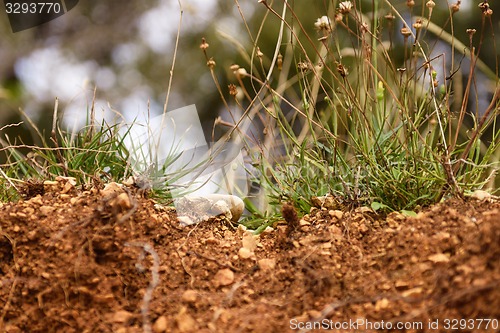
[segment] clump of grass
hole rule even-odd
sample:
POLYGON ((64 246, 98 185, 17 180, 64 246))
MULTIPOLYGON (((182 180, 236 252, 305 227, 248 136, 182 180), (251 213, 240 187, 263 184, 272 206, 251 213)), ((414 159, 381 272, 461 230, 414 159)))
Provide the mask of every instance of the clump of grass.
MULTIPOLYGON (((90 110, 87 124, 79 131, 68 132, 59 127, 58 110, 58 102, 56 98, 52 128, 48 137, 29 119, 25 116, 39 143, 34 145, 24 144, 18 136, 13 142, 7 134, 0 140, 2 157, 6 162, 0 166, 0 184, 3 185, 0 191, 0 201, 12 201, 24 194, 26 186, 31 187, 60 176, 73 177, 79 185, 95 185, 100 186, 104 183, 130 181, 143 193, 147 193, 165 203, 172 203, 172 190, 177 197, 192 193, 194 185, 202 187, 208 180, 200 184, 194 179, 189 182, 183 180, 186 176, 201 175, 207 168, 214 154, 197 161, 190 160, 191 155, 182 151, 182 140, 172 142, 153 131, 151 123, 143 124, 118 122, 109 125, 104 119, 100 124, 97 123, 93 104, 90 110), (161 147, 168 148, 167 156, 159 156, 161 147), (134 132, 134 126, 144 127, 138 134, 134 132)), ((159 130, 174 130, 167 126, 175 126, 175 124, 161 124, 159 130)))
POLYGON ((42 180, 53 179, 59 176, 74 177, 79 184, 87 184, 97 181, 116 181, 127 176, 127 165, 128 153, 123 141, 118 134, 119 125, 108 125, 103 121, 100 125, 95 123, 95 118, 92 112, 90 123, 79 132, 69 133, 62 130, 58 124, 57 113, 58 103, 56 99, 53 124, 49 138, 45 136, 31 120, 27 118, 29 124, 37 136, 37 140, 42 144, 34 145, 27 145, 22 142, 18 143, 21 138, 16 138, 14 142, 10 141, 9 137, 0 140, 3 147, 1 149, 5 157, 6 162, 2 167, 3 181, 8 182, 14 187, 16 182, 21 184, 28 180, 42 180))
MULTIPOLYGON (((20 195, 23 184, 37 183, 45 180, 54 179, 59 176, 72 177, 76 179, 77 184, 84 185, 92 184, 97 185, 113 181, 120 182, 132 176, 136 176, 130 166, 130 155, 125 141, 129 135, 132 126, 126 127, 119 123, 110 125, 104 119, 99 125, 96 120, 93 104, 89 114, 87 124, 80 131, 68 132, 59 127, 58 110, 58 102, 56 98, 52 128, 48 137, 25 115, 26 120, 33 131, 39 144, 33 145, 24 144, 21 138, 15 138, 13 142, 8 136, 0 139, 1 151, 6 162, 1 166, 1 175, 0 180, 3 184, 0 199, 12 201, 20 195)), ((168 190, 164 188, 154 189, 158 196, 168 197, 168 190)))
MULTIPOLYGON (((426 0, 416 6, 414 1, 407 1, 407 8, 396 9, 389 1, 365 2, 359 1, 329 2, 320 8, 325 13, 314 22, 299 8, 287 1, 281 3, 260 1, 266 13, 257 34, 252 33, 242 13, 253 48, 241 57, 246 63, 232 66, 236 79, 228 91, 236 98, 232 106, 225 102, 231 114, 241 113, 243 117, 235 122, 233 131, 244 131, 250 156, 253 164, 260 167, 259 183, 264 193, 262 210, 273 211, 278 203, 289 201, 304 212, 309 212, 311 197, 330 193, 351 204, 370 205, 375 209, 410 210, 435 203, 448 196, 463 196, 466 192, 482 188, 498 192, 499 129, 496 123, 499 108, 500 90, 498 76, 480 61, 481 48, 488 36, 492 12, 484 1, 476 15, 482 15, 482 24, 478 32, 469 29, 469 45, 461 44, 454 36, 454 13, 460 10, 460 2, 450 8, 447 21, 441 26, 434 23, 436 14, 434 1, 426 0), (468 102, 475 93, 475 74, 479 69, 491 79, 483 85, 492 88, 493 96, 486 110, 468 111, 468 102), (434 55, 433 48, 438 42, 448 44, 452 53, 461 53, 470 60, 469 76, 464 88, 455 78, 462 62, 453 55, 449 67, 442 66, 444 55, 434 55), (261 50, 268 48, 260 44, 267 27, 275 23, 280 25, 274 52, 266 55, 261 50), (488 142, 482 139, 487 128, 492 134, 488 142), (418 5, 421 10, 420 16, 415 15, 418 5), (242 99, 238 97, 237 89, 243 92, 242 99), (472 125, 465 125, 468 117, 472 125)), ((216 56, 208 64, 213 74, 216 56)), ((242 51, 241 45, 230 39, 242 51)), ((225 92, 218 85, 221 96, 225 92)))

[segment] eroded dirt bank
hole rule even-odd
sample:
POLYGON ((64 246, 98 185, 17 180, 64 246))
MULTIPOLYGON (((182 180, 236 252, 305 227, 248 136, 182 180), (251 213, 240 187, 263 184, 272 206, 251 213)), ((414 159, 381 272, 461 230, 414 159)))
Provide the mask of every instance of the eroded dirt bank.
MULTIPOLYGON (((61 180, 47 185, 31 198, 20 202, 0 204, 0 332, 141 332, 150 328, 153 332, 270 332, 307 331, 319 321, 332 332, 351 332, 354 326, 340 328, 339 324, 364 319, 375 325, 386 324, 385 329, 375 330, 360 326, 355 328, 365 331, 388 331, 389 325, 407 324, 406 332, 445 332, 446 319, 500 319, 500 206, 499 202, 450 200, 425 210, 412 219, 395 213, 383 219, 368 211, 343 212, 325 209, 315 209, 301 220, 292 232, 283 224, 257 238, 244 231, 217 220, 190 227, 180 227, 173 212, 135 194, 131 190, 102 193, 95 189, 81 191, 61 180), (429 321, 439 323, 438 330, 429 329, 429 321)), ((477 330, 478 321, 458 331, 497 331, 491 321, 489 330, 477 330)))

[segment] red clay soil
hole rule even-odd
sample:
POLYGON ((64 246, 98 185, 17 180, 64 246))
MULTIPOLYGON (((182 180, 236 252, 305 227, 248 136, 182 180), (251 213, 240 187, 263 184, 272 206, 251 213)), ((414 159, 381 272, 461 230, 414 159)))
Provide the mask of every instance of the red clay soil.
POLYGON ((134 193, 132 189, 114 187, 106 191, 77 189, 69 182, 61 179, 27 191, 28 197, 18 202, 0 204, 0 332, 114 332, 121 333, 144 332, 386 332, 498 332, 500 327, 500 203, 492 199, 449 200, 421 212, 415 217, 392 214, 382 219, 367 208, 344 212, 320 207, 298 220, 290 212, 289 225, 283 223, 257 237, 241 228, 235 228, 220 219, 182 228, 172 211, 134 193))

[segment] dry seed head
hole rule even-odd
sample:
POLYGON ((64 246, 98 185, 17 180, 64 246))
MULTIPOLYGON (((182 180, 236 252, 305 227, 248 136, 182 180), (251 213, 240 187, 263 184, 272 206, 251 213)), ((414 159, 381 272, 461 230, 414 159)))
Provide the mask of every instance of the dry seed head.
POLYGON ((278 54, 277 59, 277 64, 278 70, 282 71, 280 70, 282 70, 283 60, 283 56, 280 54, 278 54))
POLYGON ((230 68, 233 72, 237 71, 240 67, 238 64, 232 64, 230 67, 230 68))
POLYGON ((236 75, 239 76, 246 76, 248 74, 245 68, 240 68, 236 71, 236 75))
POLYGON ((429 0, 428 2, 427 0, 426 7, 430 9, 428 10, 432 10, 435 6, 436 5, 434 1, 433 0, 429 0))
POLYGON ((347 68, 342 65, 343 64, 338 64, 337 66, 337 70, 342 77, 344 78, 349 74, 347 68))
POLYGON ((337 23, 342 21, 343 19, 343 15, 339 13, 336 13, 334 16, 334 21, 337 22, 337 23))
POLYGON ((406 38, 410 36, 411 34, 411 32, 409 28, 405 26, 400 30, 400 31, 402 35, 406 38))
POLYGON ((326 32, 331 32, 331 24, 330 19, 326 16, 322 16, 322 17, 317 19, 317 20, 314 24, 315 28, 318 30, 326 32))
POLYGON ((476 32, 476 29, 467 29, 466 31, 468 35, 472 37, 476 32))
POLYGON ((393 21, 395 18, 395 16, 391 13, 389 13, 384 16, 386 20, 387 19, 389 21, 393 21))
POLYGON ((361 33, 365 33, 369 31, 369 27, 367 23, 366 22, 362 22, 360 26, 360 29, 361 33))
POLYGON ((351 10, 353 7, 353 5, 351 1, 344 1, 340 3, 339 4, 339 12, 344 15, 349 14, 351 10))
POLYGON ((478 6, 482 11, 483 15, 486 17, 491 17, 493 13, 492 9, 490 8, 488 3, 487 0, 486 0, 478 5, 478 6))
POLYGON ((422 21, 421 19, 417 19, 415 23, 413 24, 413 28, 418 31, 419 30, 422 28, 423 24, 422 25, 422 21))
POLYGON ((453 14, 459 11, 460 9, 461 1, 459 0, 458 1, 450 6, 450 7, 452 14, 453 14))
POLYGON ((304 72, 308 70, 309 69, 309 65, 305 62, 300 62, 297 65, 297 69, 298 67, 299 71, 304 72))
POLYGON ((206 41, 205 38, 202 38, 202 43, 200 45, 200 49, 205 50, 209 47, 209 45, 206 41))
POLYGON ((407 0, 407 7, 411 8, 410 9, 414 7, 415 5, 415 1, 413 0, 407 0))
POLYGON ((237 89, 236 85, 232 84, 229 84, 228 89, 229 87, 229 94, 232 96, 236 96, 238 92, 237 89))
POLYGON ((483 11, 483 14, 488 8, 489 10, 489 5, 487 1, 485 1, 481 3, 477 6, 483 11))
POLYGON ((257 47, 256 50, 256 55, 257 57, 262 58, 264 54, 262 53, 259 47, 257 47))
POLYGON ((207 62, 207 66, 211 69, 212 69, 216 66, 216 62, 212 59, 214 58, 210 58, 207 62))

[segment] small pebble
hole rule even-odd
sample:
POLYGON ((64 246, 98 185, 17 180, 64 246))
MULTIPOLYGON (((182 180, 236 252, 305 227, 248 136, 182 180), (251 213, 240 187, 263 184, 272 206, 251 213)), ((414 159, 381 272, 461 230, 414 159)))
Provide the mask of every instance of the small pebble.
POLYGON ((271 259, 265 258, 259 260, 258 263, 260 269, 265 271, 267 270, 271 270, 275 269, 276 265, 276 261, 275 259, 271 259))
POLYGON ((226 268, 218 271, 215 276, 213 282, 216 287, 225 286, 227 286, 233 283, 235 278, 234 273, 231 269, 226 268))
POLYGON ((183 302, 192 304, 196 302, 198 298, 198 292, 194 290, 186 290, 182 295, 181 299, 183 302))
POLYGON ((115 323, 127 323, 133 316, 134 315, 130 312, 125 310, 122 310, 115 312, 112 317, 112 321, 115 323))
POLYGON ((164 316, 160 316, 155 322, 153 326, 153 332, 158 333, 162 333, 167 331, 168 326, 168 321, 166 317, 164 316))

